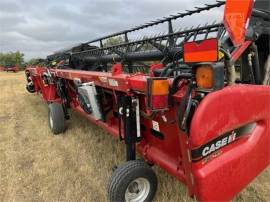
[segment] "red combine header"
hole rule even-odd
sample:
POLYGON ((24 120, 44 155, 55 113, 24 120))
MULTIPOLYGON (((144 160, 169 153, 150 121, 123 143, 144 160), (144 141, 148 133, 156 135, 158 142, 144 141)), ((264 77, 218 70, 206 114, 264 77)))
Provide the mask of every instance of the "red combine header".
POLYGON ((69 110, 73 109, 104 129, 126 145, 126 162, 115 168, 109 182, 108 193, 110 201, 152 201, 157 188, 157 178, 150 166, 157 165, 175 177, 187 186, 190 196, 200 201, 228 201, 232 199, 269 165, 270 161, 270 66, 269 45, 270 19, 266 1, 239 0, 229 0, 225 2, 221 1, 144 24, 140 26, 93 40, 64 51, 60 51, 47 57, 47 66, 26 68, 27 90, 31 93, 40 93, 49 107, 48 124, 54 134, 59 134, 65 131, 66 119, 70 119, 69 110), (174 31, 173 22, 188 16, 210 11, 219 7, 224 8, 224 18, 223 22, 174 31), (133 41, 129 38, 131 33, 164 23, 168 23, 168 33, 133 41), (120 36, 125 40, 121 43, 109 46, 104 45, 107 39, 120 36), (136 153, 140 153, 143 160, 136 159, 136 153))

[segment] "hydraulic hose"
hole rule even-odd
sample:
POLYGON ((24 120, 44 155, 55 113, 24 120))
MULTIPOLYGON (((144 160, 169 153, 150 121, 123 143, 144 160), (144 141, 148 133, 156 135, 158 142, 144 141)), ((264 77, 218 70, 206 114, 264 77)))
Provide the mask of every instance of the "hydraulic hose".
POLYGON ((232 59, 231 54, 229 52, 222 48, 220 48, 220 50, 224 55, 225 60, 224 62, 227 72, 227 80, 229 85, 234 85, 235 83, 236 77, 236 73, 234 63, 232 59))
POLYGON ((168 64, 167 64, 165 68, 163 70, 160 75, 160 77, 164 77, 169 69, 173 67, 175 64, 174 63, 170 63, 168 64))
POLYGON ((262 84, 262 78, 260 69, 260 65, 258 51, 257 45, 254 43, 252 43, 252 48, 253 52, 252 63, 254 66, 255 80, 256 84, 262 84))
POLYGON ((171 95, 177 92, 178 88, 177 88, 180 81, 180 80, 185 79, 190 79, 192 78, 192 74, 184 73, 186 74, 181 74, 174 78, 170 92, 171 95))
POLYGON ((186 93, 182 99, 179 107, 177 111, 177 121, 179 129, 183 131, 187 132, 187 121, 190 111, 192 103, 192 90, 193 88, 192 83, 190 83, 187 88, 187 89, 186 93))

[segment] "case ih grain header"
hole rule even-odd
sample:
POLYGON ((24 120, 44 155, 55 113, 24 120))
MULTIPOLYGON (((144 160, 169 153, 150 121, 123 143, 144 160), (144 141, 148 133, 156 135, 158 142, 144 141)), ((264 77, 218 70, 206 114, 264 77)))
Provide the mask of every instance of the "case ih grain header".
POLYGON ((69 109, 77 111, 91 121, 103 128, 126 145, 126 162, 114 169, 107 189, 110 201, 152 201, 157 188, 157 178, 150 166, 157 165, 175 177, 187 186, 190 196, 202 201, 229 201, 269 165, 270 154, 270 95, 269 76, 270 72, 269 45, 270 20, 267 1, 237 0, 228 0, 224 2, 220 1, 147 23, 143 25, 84 43, 71 49, 58 52, 47 57, 48 66, 26 68, 27 90, 32 93, 36 92, 41 94, 49 109, 48 123, 53 133, 58 134, 64 132, 66 119, 70 118, 69 109), (224 16, 222 22, 175 31, 172 23, 187 16, 197 15, 219 7, 224 9, 224 16), (130 41, 130 35, 136 31, 147 29, 165 23, 169 24, 167 33, 130 41), (122 36, 124 41, 114 45, 104 45, 109 38, 122 36), (143 160, 136 159, 136 153, 140 153, 143 160))

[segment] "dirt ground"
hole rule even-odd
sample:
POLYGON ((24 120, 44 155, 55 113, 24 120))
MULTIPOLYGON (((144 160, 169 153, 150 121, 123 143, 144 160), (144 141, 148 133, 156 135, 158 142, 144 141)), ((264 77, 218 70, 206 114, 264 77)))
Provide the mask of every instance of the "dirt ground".
MULTIPOLYGON (((106 194, 106 184, 111 172, 112 167, 124 161, 124 146, 96 126, 88 122, 77 114, 71 113, 71 121, 68 121, 68 130, 63 134, 55 137, 50 131, 47 125, 47 105, 43 103, 38 95, 30 95, 25 90, 25 80, 23 72, 17 73, 10 73, 0 72, 0 188, 0 201, 28 202, 33 201, 107 201, 106 194)), ((159 178, 159 186, 155 201, 173 202, 180 201, 192 201, 187 195, 185 186, 178 182, 174 177, 170 176, 158 168, 154 168, 159 178)), ((270 201, 270 167, 236 197, 235 201, 270 201)))

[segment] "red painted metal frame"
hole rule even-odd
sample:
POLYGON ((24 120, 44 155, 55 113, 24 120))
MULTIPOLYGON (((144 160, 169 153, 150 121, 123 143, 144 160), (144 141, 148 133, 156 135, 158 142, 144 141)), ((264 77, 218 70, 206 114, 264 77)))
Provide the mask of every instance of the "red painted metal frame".
POLYGON ((116 91, 127 92, 132 91, 130 90, 145 92, 146 90, 146 79, 149 77, 140 73, 132 75, 126 74, 118 74, 113 76, 111 73, 105 72, 88 72, 84 71, 68 70, 52 70, 52 74, 62 78, 72 80, 75 78, 80 78, 82 82, 93 81, 95 82, 95 85, 105 88, 108 88, 116 91))
MULTIPOLYGON (((172 175, 187 185, 190 194, 200 200, 230 200, 269 164, 269 150, 270 142, 269 135, 270 87, 262 86, 242 85, 238 85, 234 87, 228 87, 208 95, 203 100, 199 105, 193 117, 190 132, 190 136, 179 129, 174 121, 167 123, 163 121, 161 114, 157 114, 155 118, 149 120, 141 117, 141 123, 147 128, 142 131, 142 140, 137 146, 137 150, 141 153, 145 160, 158 165, 172 175), (190 151, 208 142, 214 138, 225 132, 251 122, 257 122, 256 128, 250 136, 241 139, 219 150, 221 155, 214 158, 210 161, 206 163, 202 161, 192 163, 190 157, 190 151), (159 129, 164 135, 163 141, 153 136, 150 131, 152 127, 152 121, 159 123, 159 129), (238 176, 238 182, 233 181, 238 176), (222 189, 225 185, 226 190, 222 189)), ((139 96, 142 110, 148 113, 146 106, 146 81, 149 76, 140 73, 131 75, 121 73, 114 75, 111 73, 51 69, 51 74, 58 78, 62 78, 69 82, 78 78, 83 82, 95 81, 95 85, 116 93, 122 93, 139 96)), ((59 101, 53 84, 45 86, 42 80, 42 75, 46 69, 38 67, 39 68, 28 68, 36 88, 42 95, 44 100, 48 102, 59 101)), ((103 128, 116 138, 119 138, 118 120, 112 116, 109 117, 107 122, 96 120, 92 116, 85 113, 79 105, 75 94, 71 94, 71 107, 92 122, 103 128)), ((164 114, 168 120, 175 120, 177 109, 186 89, 185 83, 181 83, 179 91, 173 96, 174 101, 176 104, 167 111, 164 114)))
POLYGON ((245 41, 242 46, 238 47, 232 54, 232 59, 235 63, 239 58, 243 53, 244 53, 247 48, 251 45, 252 41, 245 41))
MULTIPOLYGON (((163 140, 158 139, 149 133, 149 131, 152 127, 152 120, 144 119, 142 119, 142 124, 146 126, 147 130, 142 132, 143 138, 141 142, 137 146, 139 151, 147 161, 157 164, 178 179, 184 182, 187 182, 185 173, 183 169, 182 155, 181 154, 179 136, 175 131, 179 131, 177 125, 177 124, 166 124, 162 124, 163 120, 161 116, 157 115, 153 120, 160 123, 160 130, 165 134, 170 134, 170 137, 163 140)), ((132 75, 124 74, 118 74, 113 76, 112 73, 79 71, 71 70, 63 70, 51 69, 51 74, 59 78, 63 78, 70 81, 78 78, 83 82, 87 82, 94 81, 96 86, 102 87, 102 88, 116 92, 128 93, 137 93, 140 97, 142 109, 148 114, 145 97, 146 91, 146 79, 150 77, 141 73, 132 75), (118 86, 110 85, 110 79, 118 83, 118 86)), ((76 99, 71 99, 72 101, 70 104, 73 109, 78 112, 89 120, 103 128, 115 137, 119 137, 118 120, 111 117, 107 123, 95 119, 90 115, 86 114, 79 105, 76 99)), ((44 90, 41 74, 46 71, 43 68, 43 72, 38 68, 28 68, 27 71, 29 71, 33 78, 32 79, 38 87, 39 91, 43 94, 48 93, 44 90)), ((168 119, 174 119, 176 115, 175 113, 176 109, 173 108, 164 113, 168 119)), ((181 100, 181 97, 177 96, 176 95, 175 100, 181 100)), ((58 101, 58 96, 54 98, 58 101)), ((49 102, 54 100, 46 100, 49 102)), ((48 96, 43 96, 43 98, 48 96)))

